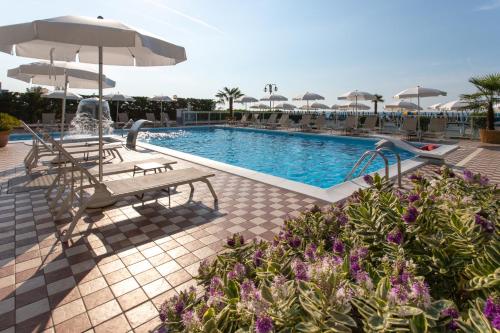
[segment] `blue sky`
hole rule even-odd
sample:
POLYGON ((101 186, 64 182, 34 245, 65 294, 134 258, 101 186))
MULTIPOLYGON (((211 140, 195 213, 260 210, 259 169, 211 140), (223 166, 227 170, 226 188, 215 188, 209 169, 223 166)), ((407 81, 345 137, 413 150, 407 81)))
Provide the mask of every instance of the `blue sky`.
MULTIPOLYGON (((0 24, 4 25, 63 15, 102 16, 142 28, 186 48, 188 60, 176 66, 143 68, 105 66, 105 73, 117 82, 116 91, 132 95, 147 95, 164 94, 185 97, 211 98, 223 86, 238 86, 246 94, 259 98, 264 95, 263 88, 267 82, 277 83, 280 93, 290 98, 306 91, 316 92, 326 97, 328 104, 338 103, 335 97, 347 91, 356 89, 382 94, 388 102, 401 90, 418 84, 447 91, 448 97, 423 100, 424 105, 457 98, 460 93, 471 91, 473 87, 466 81, 470 76, 500 71, 500 0, 356 0, 348 1, 326 0, 296 1, 258 0, 237 1, 221 0, 88 0, 84 1, 34 0, 16 0, 4 5, 0 14, 0 24)), ((4 88, 21 91, 28 87, 21 82, 5 78, 6 70, 31 60, 1 53, 0 58, 0 79, 4 88)))

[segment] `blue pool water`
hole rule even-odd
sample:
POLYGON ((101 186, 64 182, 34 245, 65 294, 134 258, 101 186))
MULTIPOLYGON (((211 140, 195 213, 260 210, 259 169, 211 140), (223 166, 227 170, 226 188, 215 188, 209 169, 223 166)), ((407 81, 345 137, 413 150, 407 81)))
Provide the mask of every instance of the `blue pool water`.
MULTIPOLYGON (((366 150, 374 149, 377 139, 310 135, 302 133, 290 133, 262 130, 228 128, 214 127, 197 127, 178 129, 152 129, 141 132, 139 140, 145 142, 222 162, 322 188, 327 188, 342 182, 355 163, 366 150)), ((383 168, 383 161, 378 157, 367 170, 371 172, 383 168)), ((411 153, 398 149, 402 160, 414 157, 411 153)), ((396 157, 388 156, 391 164, 396 163, 396 157)))

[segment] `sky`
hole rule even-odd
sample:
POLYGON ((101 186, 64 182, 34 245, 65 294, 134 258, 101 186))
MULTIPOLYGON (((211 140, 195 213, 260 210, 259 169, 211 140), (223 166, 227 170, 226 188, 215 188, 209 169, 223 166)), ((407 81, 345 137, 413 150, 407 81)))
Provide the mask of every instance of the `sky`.
MULTIPOLYGON (((350 90, 359 90, 383 95, 386 102, 392 102, 392 96, 404 89, 418 85, 445 90, 448 97, 422 99, 423 106, 456 99, 461 93, 472 92, 474 87, 466 81, 472 76, 500 72, 500 0, 301 0, 210 0, 89 0, 83 1, 63 0, 18 0, 8 2, 0 12, 0 26, 65 15, 101 16, 146 30, 186 49, 187 60, 175 66, 159 67, 135 67, 105 66, 105 74, 117 82, 117 87, 104 93, 118 92, 134 96, 175 95, 179 97, 212 98, 223 86, 238 87, 247 95, 259 98, 263 97, 265 83, 276 83, 279 93, 290 99, 309 90, 324 96, 327 104, 339 103, 336 97, 350 90)), ((6 77, 6 70, 33 60, 0 53, 0 79, 3 89, 24 91, 29 85, 6 77)))

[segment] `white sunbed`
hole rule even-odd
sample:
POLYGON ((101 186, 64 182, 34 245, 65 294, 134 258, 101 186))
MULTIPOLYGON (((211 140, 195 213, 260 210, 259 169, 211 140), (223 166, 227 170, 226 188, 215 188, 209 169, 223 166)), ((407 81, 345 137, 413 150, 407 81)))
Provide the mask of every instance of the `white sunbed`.
MULTIPOLYGON (((190 199, 192 198, 194 190, 193 183, 200 182, 205 183, 213 196, 215 205, 218 200, 217 196, 208 178, 213 177, 214 173, 204 171, 194 168, 189 168, 170 171, 162 173, 157 173, 138 177, 116 180, 100 182, 86 169, 81 166, 64 148, 56 142, 52 140, 53 145, 57 151, 66 157, 77 171, 71 171, 81 173, 80 179, 87 178, 90 184, 84 188, 94 188, 94 193, 84 203, 83 186, 79 187, 80 192, 78 208, 74 214, 71 222, 66 230, 61 233, 61 241, 66 242, 70 239, 76 225, 89 205, 97 201, 108 200, 112 201, 131 196, 143 195, 146 193, 169 189, 172 187, 188 184, 191 188, 190 199)), ((75 194, 74 187, 71 188, 68 209, 69 213, 73 213, 72 208, 75 194)))

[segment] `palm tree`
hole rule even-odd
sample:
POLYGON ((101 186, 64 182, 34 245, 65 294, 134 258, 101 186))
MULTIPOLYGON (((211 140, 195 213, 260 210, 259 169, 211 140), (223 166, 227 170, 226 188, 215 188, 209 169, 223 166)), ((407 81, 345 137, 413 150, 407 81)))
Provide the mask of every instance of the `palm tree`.
POLYGON ((481 76, 473 77, 469 79, 469 82, 473 84, 477 88, 478 92, 471 94, 463 94, 461 97, 470 103, 464 108, 476 110, 479 109, 487 109, 487 130, 494 130, 494 105, 500 101, 500 73, 481 76))
POLYGON ((383 97, 382 95, 374 94, 374 99, 372 101, 374 104, 374 114, 377 114, 378 108, 378 104, 379 102, 382 103, 384 102, 383 97))
POLYGON ((223 89, 219 91, 216 95, 220 102, 224 103, 227 101, 229 104, 230 119, 232 120, 233 118, 233 106, 234 100, 243 96, 245 95, 239 90, 241 89, 237 88, 232 88, 224 87, 223 89))

